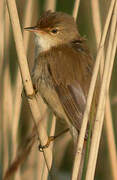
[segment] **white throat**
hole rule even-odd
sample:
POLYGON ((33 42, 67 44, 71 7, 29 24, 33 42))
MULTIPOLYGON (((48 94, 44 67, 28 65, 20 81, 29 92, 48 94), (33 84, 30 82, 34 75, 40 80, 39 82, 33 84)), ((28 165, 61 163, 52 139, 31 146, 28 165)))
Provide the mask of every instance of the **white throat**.
POLYGON ((39 53, 42 52, 49 50, 53 45, 54 47, 54 44, 53 44, 51 39, 46 35, 38 35, 36 32, 35 34, 35 58, 38 57, 39 53))

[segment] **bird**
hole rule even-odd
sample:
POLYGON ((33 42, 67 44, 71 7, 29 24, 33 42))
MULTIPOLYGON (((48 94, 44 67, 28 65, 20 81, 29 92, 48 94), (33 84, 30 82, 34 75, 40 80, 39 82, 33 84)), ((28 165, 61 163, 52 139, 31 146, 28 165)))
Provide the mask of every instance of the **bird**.
MULTIPOLYGON (((53 12, 49 10, 43 13, 40 17, 36 25, 32 27, 27 27, 24 29, 34 33, 35 46, 35 50, 34 65, 32 73, 32 79, 33 85, 36 90, 41 96, 46 104, 50 108, 57 118, 62 120, 66 122, 70 130, 72 136, 75 143, 76 144, 81 127, 82 123, 83 115, 85 110, 87 97, 91 80, 94 64, 94 60, 90 52, 86 42, 85 38, 81 36, 78 30, 77 25, 73 17, 63 12, 53 12)), ((91 111, 95 111, 97 105, 98 93, 98 87, 94 94, 91 111)), ((88 126, 85 136, 86 140, 88 136, 88 126)))

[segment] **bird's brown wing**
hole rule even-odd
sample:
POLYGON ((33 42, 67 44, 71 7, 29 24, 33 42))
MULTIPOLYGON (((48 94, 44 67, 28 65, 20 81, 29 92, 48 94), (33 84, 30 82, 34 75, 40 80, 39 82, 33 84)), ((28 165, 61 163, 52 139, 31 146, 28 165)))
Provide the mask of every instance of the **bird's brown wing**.
POLYGON ((52 51, 52 57, 50 62, 49 60, 49 70, 53 80, 55 88, 65 112, 71 122, 75 127, 78 131, 80 130, 82 121, 82 117, 84 112, 86 101, 86 97, 88 92, 90 80, 91 80, 91 69, 88 68, 92 68, 92 62, 91 57, 86 54, 79 49, 79 51, 74 48, 67 46, 62 46, 52 51))

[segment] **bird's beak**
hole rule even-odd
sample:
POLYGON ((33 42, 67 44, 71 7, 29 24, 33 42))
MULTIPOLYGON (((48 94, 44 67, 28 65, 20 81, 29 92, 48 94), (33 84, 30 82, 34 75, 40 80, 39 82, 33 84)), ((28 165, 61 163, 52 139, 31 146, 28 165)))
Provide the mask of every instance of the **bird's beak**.
POLYGON ((38 27, 36 26, 32 27, 28 27, 24 28, 24 30, 32 32, 41 34, 45 34, 46 32, 38 27))
POLYGON ((27 31, 35 32, 39 31, 39 27, 38 29, 37 26, 33 26, 35 27, 27 27, 23 29, 27 31))

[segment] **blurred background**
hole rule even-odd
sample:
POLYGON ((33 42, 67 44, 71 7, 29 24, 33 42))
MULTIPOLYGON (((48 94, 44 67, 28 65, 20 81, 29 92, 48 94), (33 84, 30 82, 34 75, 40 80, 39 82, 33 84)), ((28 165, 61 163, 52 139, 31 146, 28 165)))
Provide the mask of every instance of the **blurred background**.
MULTIPOLYGON (((28 103, 25 97, 21 97, 22 91, 22 83, 18 67, 17 55, 13 35, 12 29, 9 17, 8 10, 6 5, 5 0, 0 0, 0 27, 1 31, 0 40, 0 178, 1 180, 6 171, 13 163, 13 162, 17 162, 15 167, 16 168, 12 167, 11 172, 15 172, 11 179, 20 179, 25 180, 27 177, 31 180, 35 180, 39 179, 40 173, 40 168, 41 158, 43 158, 38 150, 38 146, 39 142, 36 138, 28 153, 22 159, 18 161, 18 158, 20 153, 24 155, 23 153, 28 145, 28 141, 33 135, 33 124, 32 117, 28 103)), ((24 40, 25 50, 27 55, 30 72, 33 66, 34 58, 34 39, 33 34, 28 32, 24 32, 23 28, 35 25, 40 15, 46 10, 53 9, 51 10, 62 11, 72 15, 75 3, 75 0, 28 0, 16 0, 17 7, 19 18, 24 40)), ((73 143, 70 134, 66 132, 66 134, 56 139, 54 143, 53 150, 53 160, 52 173, 56 180, 70 180, 72 170, 73 158, 73 143)), ((78 27, 80 34, 87 39, 87 43, 94 57, 96 57, 97 50, 96 39, 93 22, 94 10, 90 0, 81 0, 77 17, 77 21, 78 27)), ((104 123, 100 146, 95 177, 95 180, 112 180, 112 166, 110 161, 109 148, 112 148, 108 144, 107 133, 105 129, 105 123, 104 123)), ((114 137, 115 135, 115 142, 117 145, 117 120, 116 122, 117 116, 117 61, 115 61, 113 72, 110 87, 110 98, 112 114, 114 137)), ((44 111, 46 115, 42 119, 44 126, 47 131, 49 135, 51 125, 53 122, 53 116, 49 109, 47 109, 40 97, 39 108, 40 114, 43 114, 44 111)), ((101 29, 103 29, 104 24, 107 14, 110 2, 109 0, 99 0, 99 8, 101 16, 101 29)), ((56 122, 56 127, 55 134, 59 132, 63 129, 64 130, 66 125, 61 123, 56 122)))

